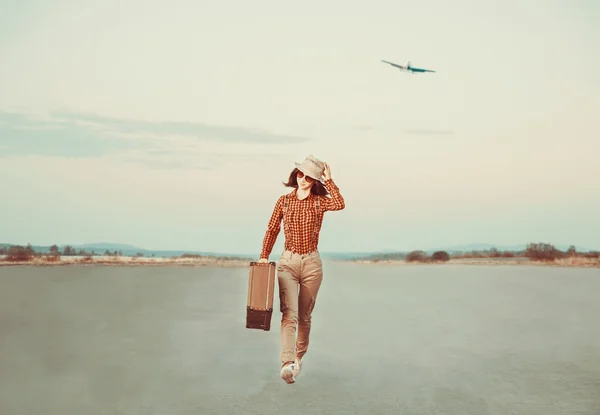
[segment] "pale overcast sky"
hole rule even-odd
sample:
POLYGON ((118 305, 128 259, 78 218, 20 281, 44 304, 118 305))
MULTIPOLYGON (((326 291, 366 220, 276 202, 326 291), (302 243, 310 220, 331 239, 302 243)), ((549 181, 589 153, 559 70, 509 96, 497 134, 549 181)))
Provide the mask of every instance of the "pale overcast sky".
MULTIPOLYGON (((306 1, 299 3, 275 1, 104 1, 0 0, 0 193, 0 242, 34 244, 109 242, 128 243, 150 249, 180 249, 259 254, 267 222, 294 162, 311 153, 330 163, 333 177, 346 199, 345 211, 327 213, 319 246, 322 251, 372 251, 386 249, 423 249, 466 243, 518 244, 539 241, 600 249, 600 75, 600 3, 590 0, 481 2, 477 1, 306 1), (427 74, 408 74, 382 63, 381 59, 437 70, 427 74)), ((283 231, 273 251, 276 256, 283 246, 283 231)))

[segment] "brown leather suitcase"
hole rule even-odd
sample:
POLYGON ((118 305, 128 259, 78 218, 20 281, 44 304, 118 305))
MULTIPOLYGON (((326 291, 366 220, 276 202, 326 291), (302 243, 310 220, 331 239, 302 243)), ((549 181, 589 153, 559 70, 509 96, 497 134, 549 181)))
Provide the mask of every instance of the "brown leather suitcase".
POLYGON ((270 329, 273 305, 276 265, 275 262, 260 263, 254 261, 250 263, 249 272, 247 305, 246 328, 253 329, 261 329, 268 332, 270 329))

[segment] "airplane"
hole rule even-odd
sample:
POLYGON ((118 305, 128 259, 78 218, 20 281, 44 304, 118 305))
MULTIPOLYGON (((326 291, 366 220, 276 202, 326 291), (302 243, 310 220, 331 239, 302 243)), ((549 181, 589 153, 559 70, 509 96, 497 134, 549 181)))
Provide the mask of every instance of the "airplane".
POLYGON ((397 64, 384 60, 381 61, 383 62, 398 68, 401 70, 405 71, 409 71, 413 73, 436 72, 434 71, 436 70, 432 70, 420 68, 416 68, 411 66, 410 61, 407 62, 406 65, 401 65, 397 64))

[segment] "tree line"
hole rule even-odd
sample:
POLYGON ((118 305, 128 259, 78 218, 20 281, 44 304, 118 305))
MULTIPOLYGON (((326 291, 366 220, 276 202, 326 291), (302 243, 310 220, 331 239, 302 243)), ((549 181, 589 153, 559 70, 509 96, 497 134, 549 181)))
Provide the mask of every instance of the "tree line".
MULTIPOLYGON (((533 261, 551 261, 564 258, 584 258, 599 259, 600 251, 580 252, 572 244, 565 252, 548 243, 529 243, 524 250, 516 251, 503 251, 493 248, 486 250, 454 253, 450 254, 445 251, 435 251, 431 255, 421 250, 416 250, 406 253, 401 252, 370 255, 359 259, 364 259, 373 261, 402 260, 409 262, 445 262, 451 259, 461 259, 476 258, 480 259, 491 258, 527 258, 533 261)), ((90 258, 99 255, 94 250, 88 251, 81 249, 77 250, 68 244, 61 251, 56 244, 51 246, 48 253, 36 252, 30 243, 25 246, 19 245, 12 245, 6 248, 0 247, 0 255, 5 255, 5 260, 13 262, 20 261, 29 261, 36 257, 45 257, 51 260, 58 260, 61 256, 81 256, 90 258)), ((112 251, 106 250, 102 256, 123 256, 121 251, 112 251)), ((192 257, 197 255, 183 254, 182 257, 192 257)), ((135 257, 144 257, 143 253, 137 253, 135 257)))
MULTIPOLYGON (((13 262, 16 261, 29 261, 36 257, 40 257, 45 256, 57 261, 62 256, 81 256, 85 257, 100 256, 93 250, 87 251, 83 249, 78 250, 69 245, 64 246, 62 250, 55 244, 49 247, 49 252, 47 253, 36 252, 30 243, 25 246, 21 245, 12 245, 8 247, 0 247, 0 255, 5 255, 5 260, 13 262)), ((102 256, 123 256, 122 252, 117 250, 113 251, 105 250, 102 256)), ((136 256, 140 257, 144 256, 143 253, 137 253, 136 256)))
POLYGON ((551 244, 538 242, 540 243, 528 243, 525 249, 515 251, 499 250, 495 247, 488 250, 475 250, 468 252, 458 252, 450 254, 445 251, 435 251, 430 255, 426 252, 422 250, 414 250, 407 253, 402 252, 377 254, 368 256, 360 259, 376 261, 397 260, 404 260, 408 262, 445 262, 451 259, 486 259, 515 258, 526 258, 532 261, 553 261, 564 258, 589 258, 596 259, 600 258, 600 251, 582 252, 578 252, 575 246, 571 245, 566 251, 562 251, 551 244))

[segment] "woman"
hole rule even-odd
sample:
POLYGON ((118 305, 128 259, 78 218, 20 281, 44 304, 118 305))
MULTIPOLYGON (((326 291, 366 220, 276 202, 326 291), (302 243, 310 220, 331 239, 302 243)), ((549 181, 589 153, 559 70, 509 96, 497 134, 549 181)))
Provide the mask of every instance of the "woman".
POLYGON ((259 262, 268 262, 271 251, 280 231, 280 224, 283 219, 285 241, 284 250, 279 260, 278 272, 279 294, 282 315, 281 326, 281 359, 282 365, 280 376, 288 383, 295 383, 295 377, 299 375, 303 358, 308 349, 311 324, 311 316, 323 276, 322 263, 318 249, 319 233, 325 211, 340 211, 345 208, 345 202, 331 176, 330 166, 310 154, 302 163, 295 163, 296 167, 291 173, 285 186, 295 188, 290 193, 280 196, 276 203, 264 238, 259 262))

